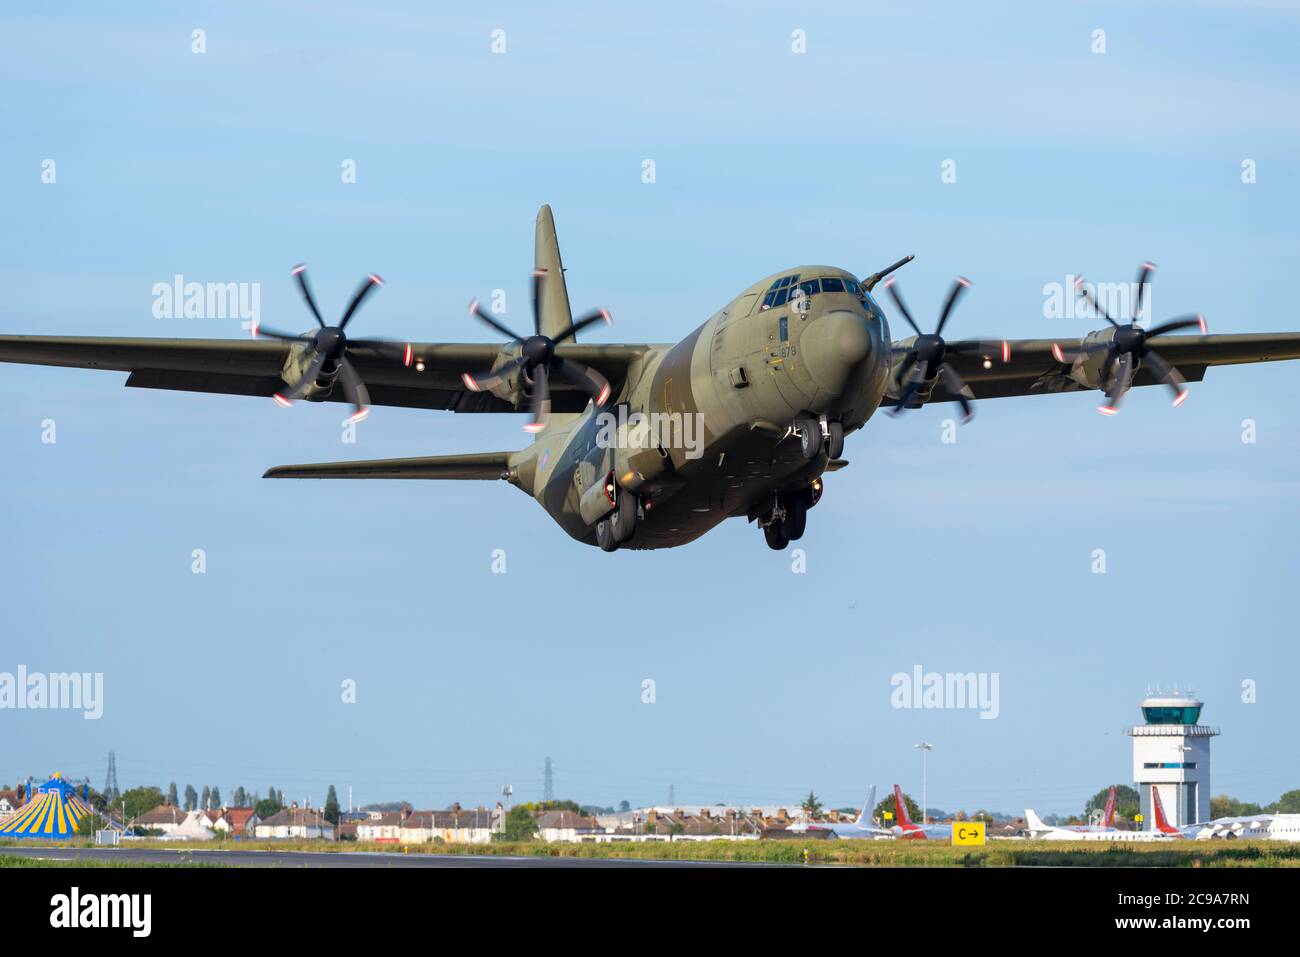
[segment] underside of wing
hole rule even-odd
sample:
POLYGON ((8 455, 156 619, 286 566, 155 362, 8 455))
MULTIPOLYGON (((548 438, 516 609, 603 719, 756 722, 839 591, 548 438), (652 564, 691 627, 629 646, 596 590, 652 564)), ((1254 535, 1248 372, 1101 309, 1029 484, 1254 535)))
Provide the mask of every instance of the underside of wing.
POLYGON ((263 478, 340 479, 412 479, 435 480, 496 480, 508 478, 510 452, 468 454, 280 466, 267 470, 263 478))
MULTIPOLYGON (((127 387, 269 397, 285 389, 293 364, 309 348, 307 340, 299 341, 13 336, 0 336, 0 361, 7 362, 128 372, 127 387)), ((380 350, 359 346, 348 351, 349 358, 367 387, 371 405, 449 410, 459 412, 519 412, 516 404, 487 392, 467 390, 461 375, 491 367, 504 354, 501 346, 488 343, 411 343, 403 362, 380 350)), ((651 347, 644 345, 571 345, 558 346, 556 355, 583 362, 603 374, 617 396, 626 381, 628 365, 651 347)), ((555 412, 580 412, 589 400, 585 392, 559 380, 552 385, 555 412)), ((315 401, 347 402, 341 389, 328 389, 306 397, 315 401)), ((396 353, 405 351, 399 342, 396 353)))

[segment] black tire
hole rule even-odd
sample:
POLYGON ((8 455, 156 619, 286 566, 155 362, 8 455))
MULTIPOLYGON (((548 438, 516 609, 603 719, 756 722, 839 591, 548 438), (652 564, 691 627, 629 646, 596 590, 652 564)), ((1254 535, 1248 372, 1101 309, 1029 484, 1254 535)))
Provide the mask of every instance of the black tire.
POLYGON ((614 540, 620 544, 631 540, 635 531, 637 506, 636 497, 626 490, 619 488, 616 493, 617 505, 609 515, 608 520, 614 540))
POLYGON ((780 523, 774 523, 764 527, 764 534, 769 548, 780 551, 785 549, 789 543, 780 523))
POLYGON ((843 455, 844 441, 844 431, 842 423, 833 421, 828 424, 828 431, 827 448, 830 459, 838 459, 843 455))
POLYGON ((608 518, 597 523, 596 528, 596 533, 597 543, 602 550, 606 552, 612 552, 618 549, 619 543, 615 538, 608 518))
POLYGON ((802 491, 785 501, 785 516, 781 523, 781 532, 788 541, 798 541, 803 535, 806 527, 807 507, 807 498, 802 491))
POLYGON ((817 458, 821 451, 823 442, 820 424, 817 420, 809 419, 797 421, 796 426, 799 432, 800 445, 802 453, 807 461, 811 461, 817 458))

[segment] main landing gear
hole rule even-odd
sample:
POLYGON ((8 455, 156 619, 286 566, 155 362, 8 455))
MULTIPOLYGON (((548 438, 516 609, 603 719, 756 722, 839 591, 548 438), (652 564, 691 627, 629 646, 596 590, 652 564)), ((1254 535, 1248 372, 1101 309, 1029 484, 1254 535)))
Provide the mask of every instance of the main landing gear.
POLYGON ((822 479, 817 477, 812 484, 795 492, 778 495, 772 509, 758 519, 768 545, 772 550, 784 550, 790 542, 800 540, 806 529, 807 510, 816 505, 822 494, 822 479))
POLYGON ((826 422, 811 418, 806 418, 795 421, 794 429, 799 439, 801 452, 806 460, 813 461, 824 448, 831 460, 842 457, 844 445, 844 431, 842 423, 835 421, 826 422))
POLYGON ((635 531, 637 516, 637 499, 633 494, 622 488, 617 488, 615 492, 615 505, 613 510, 596 525, 597 542, 601 549, 607 552, 613 552, 621 545, 631 540, 635 531))

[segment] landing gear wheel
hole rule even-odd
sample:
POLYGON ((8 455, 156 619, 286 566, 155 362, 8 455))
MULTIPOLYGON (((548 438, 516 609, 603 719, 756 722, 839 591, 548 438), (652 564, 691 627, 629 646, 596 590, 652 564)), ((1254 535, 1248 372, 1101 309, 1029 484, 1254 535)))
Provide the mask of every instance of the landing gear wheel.
POLYGON ((769 548, 780 551, 785 549, 789 545, 789 540, 785 534, 780 523, 774 523, 764 527, 764 534, 769 548))
POLYGON ((807 461, 811 461, 817 458, 821 451, 823 440, 820 423, 814 419, 801 419, 794 424, 799 435, 801 451, 807 461))
POLYGON ((607 518, 598 522, 596 526, 596 533, 597 543, 602 550, 606 552, 612 552, 618 549, 619 543, 615 538, 611 526, 610 520, 607 518))
POLYGON ((844 441, 844 432, 842 423, 835 421, 831 421, 828 425, 827 452, 831 460, 838 459, 843 455, 844 441))
POLYGON ((636 497, 626 490, 619 488, 616 493, 617 503, 614 509, 608 516, 608 521, 613 538, 616 544, 621 544, 631 540, 635 531, 637 506, 636 497))
POLYGON ((781 533, 787 541, 797 541, 803 536, 806 526, 806 518, 807 500, 802 492, 791 497, 784 503, 785 515, 780 524, 781 533))

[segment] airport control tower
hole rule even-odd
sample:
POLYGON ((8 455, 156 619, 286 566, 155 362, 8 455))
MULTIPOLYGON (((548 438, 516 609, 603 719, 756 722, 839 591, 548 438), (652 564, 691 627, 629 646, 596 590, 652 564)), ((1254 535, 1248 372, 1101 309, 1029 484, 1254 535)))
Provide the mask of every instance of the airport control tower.
POLYGON ((1210 739, 1219 734, 1218 729, 1198 724, 1203 704, 1191 694, 1176 692, 1150 695, 1140 703, 1145 723, 1125 729, 1133 739, 1133 778, 1141 799, 1144 827, 1149 830, 1155 826, 1150 786, 1159 787, 1162 804, 1172 825, 1181 826, 1210 820, 1210 739))

